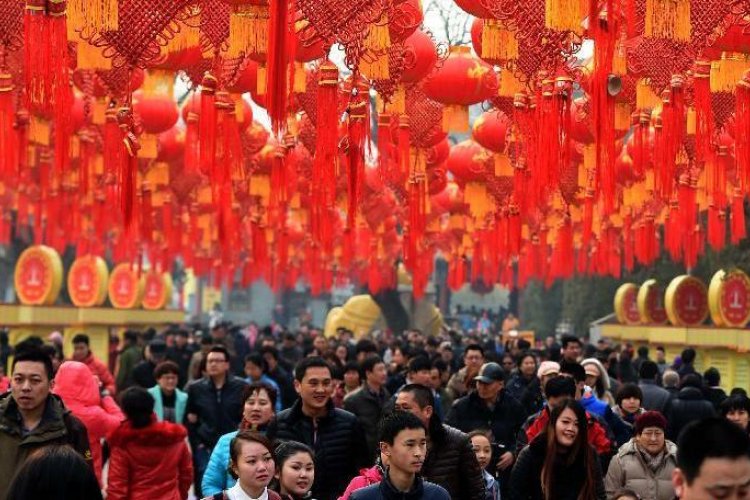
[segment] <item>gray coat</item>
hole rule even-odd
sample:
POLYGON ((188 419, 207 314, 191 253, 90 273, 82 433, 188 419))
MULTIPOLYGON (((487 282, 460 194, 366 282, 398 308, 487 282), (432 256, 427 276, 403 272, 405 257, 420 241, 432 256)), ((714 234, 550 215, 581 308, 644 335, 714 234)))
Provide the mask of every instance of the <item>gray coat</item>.
POLYGON ((643 400, 641 406, 646 410, 653 410, 658 411, 664 414, 670 399, 671 399, 671 394, 665 389, 657 385, 654 381, 643 380, 639 382, 639 386, 643 394, 643 400))
POLYGON ((642 498, 652 500, 672 500, 674 496, 674 491, 671 480, 672 472, 676 466, 676 458, 677 448, 675 444, 667 439, 666 444, 666 452, 660 468, 654 473, 647 466, 637 449, 635 437, 622 446, 610 463, 605 480, 605 487, 608 498, 612 498, 617 491, 624 488, 630 489, 639 494, 642 498))

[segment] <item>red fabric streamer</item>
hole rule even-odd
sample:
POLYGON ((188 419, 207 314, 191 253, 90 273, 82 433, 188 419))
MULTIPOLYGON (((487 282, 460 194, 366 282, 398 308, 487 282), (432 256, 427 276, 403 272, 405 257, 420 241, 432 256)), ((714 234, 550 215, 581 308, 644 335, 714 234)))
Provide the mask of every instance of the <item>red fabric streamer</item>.
POLYGON ((333 248, 332 223, 330 213, 335 203, 337 173, 338 133, 338 125, 339 119, 337 107, 338 91, 338 69, 332 62, 326 61, 320 67, 318 72, 316 142, 316 146, 312 169, 311 194, 311 228, 314 241, 320 244, 323 255, 331 255, 333 248))
POLYGON ((204 76, 201 85, 200 111, 199 126, 199 159, 200 169, 204 175, 213 176, 216 158, 217 111, 216 108, 216 89, 218 84, 217 80, 214 76, 207 72, 204 76))
POLYGON ((187 116, 186 123, 184 157, 184 166, 186 173, 191 175, 198 174, 200 170, 200 145, 199 118, 197 114, 193 112, 189 112, 187 116))
POLYGON ((294 25, 289 16, 296 16, 296 8, 290 8, 289 0, 270 0, 269 19, 269 38, 267 62, 266 86, 267 98, 267 107, 271 122, 272 133, 280 138, 286 128, 288 81, 287 65, 294 60, 295 35, 294 30, 289 28, 294 25))
POLYGON ((711 153, 711 147, 714 131, 714 120, 711 100, 710 79, 710 62, 706 61, 696 61, 696 67, 693 88, 696 117, 696 130, 695 134, 696 142, 696 157, 699 162, 707 161, 711 153))
POLYGON ((18 166, 14 163, 17 158, 17 138, 14 129, 15 117, 13 87, 11 76, 10 74, 0 73, 0 153, 0 177, 5 182, 15 177, 18 166))
POLYGON ((735 119, 735 156, 737 164, 737 175, 740 185, 743 190, 747 190, 750 185, 750 71, 746 71, 742 79, 737 85, 736 90, 735 119))
POLYGON ((358 93, 353 96, 349 111, 348 138, 348 196, 347 227, 351 229, 355 227, 356 216, 358 212, 364 177, 365 160, 364 156, 365 152, 364 148, 368 137, 366 133, 368 98, 364 93, 358 93))

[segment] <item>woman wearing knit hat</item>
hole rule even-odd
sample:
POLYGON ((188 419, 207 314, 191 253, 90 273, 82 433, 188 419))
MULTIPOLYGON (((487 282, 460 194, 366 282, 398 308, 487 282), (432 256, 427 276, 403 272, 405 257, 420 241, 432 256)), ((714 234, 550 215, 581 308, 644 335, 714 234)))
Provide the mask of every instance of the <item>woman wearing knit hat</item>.
POLYGON ((665 438, 667 422, 663 415, 656 411, 649 411, 640 415, 635 421, 635 436, 621 447, 610 463, 605 482, 608 498, 612 498, 615 493, 623 488, 627 488, 637 493, 641 498, 657 500, 670 500, 674 498, 674 492, 671 481, 672 472, 675 468, 677 448, 675 444, 665 438))

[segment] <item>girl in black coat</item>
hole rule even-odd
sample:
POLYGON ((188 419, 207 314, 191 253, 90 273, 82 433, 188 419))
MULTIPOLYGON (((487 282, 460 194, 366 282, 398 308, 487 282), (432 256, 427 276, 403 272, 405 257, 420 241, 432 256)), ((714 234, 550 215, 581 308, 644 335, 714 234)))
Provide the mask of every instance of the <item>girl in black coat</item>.
POLYGON ((512 472, 509 496, 510 500, 605 500, 606 496, 601 470, 594 451, 588 444, 587 437, 586 414, 580 404, 573 400, 567 400, 553 410, 546 429, 521 451, 512 472))

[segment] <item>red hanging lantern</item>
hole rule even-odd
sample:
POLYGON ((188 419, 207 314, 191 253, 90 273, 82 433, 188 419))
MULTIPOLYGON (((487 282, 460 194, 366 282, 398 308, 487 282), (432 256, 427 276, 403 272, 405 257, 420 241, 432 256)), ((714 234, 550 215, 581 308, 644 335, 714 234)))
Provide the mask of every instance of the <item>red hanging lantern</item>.
POLYGON ((159 149, 157 160, 165 162, 174 162, 183 159, 185 144, 185 129, 175 126, 167 131, 159 135, 158 143, 159 149))
POLYGON ((446 105, 443 114, 443 129, 452 131, 467 132, 469 128, 468 111, 468 106, 479 103, 491 97, 497 92, 498 86, 497 76, 491 66, 472 55, 469 47, 451 47, 451 53, 442 66, 427 79, 423 82, 423 90, 430 99, 446 105))
POLYGON ((159 134, 167 131, 175 125, 179 117, 179 110, 176 103, 170 96, 162 95, 151 95, 135 94, 133 97, 133 108, 136 114, 140 117, 144 132, 151 134, 159 134))
POLYGON ((427 77, 432 71, 437 61, 437 54, 435 44, 430 36, 418 29, 404 41, 404 69, 400 80, 405 83, 415 83, 427 77))
POLYGON ((471 182, 484 182, 494 169, 493 158, 489 151, 474 141, 469 139, 458 144, 452 147, 448 158, 446 162, 446 167, 453 175, 459 184, 463 184, 471 182))
POLYGON ((506 138, 510 121, 508 117, 500 111, 496 110, 491 110, 485 112, 477 118, 473 125, 472 132, 473 139, 479 144, 487 149, 496 153, 504 153, 507 145, 506 138))
POLYGON ((485 7, 481 0, 455 0, 456 5, 466 12, 470 14, 475 17, 482 18, 492 18, 493 16, 491 12, 485 7))

